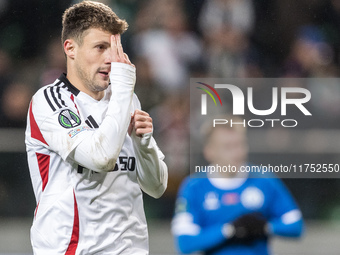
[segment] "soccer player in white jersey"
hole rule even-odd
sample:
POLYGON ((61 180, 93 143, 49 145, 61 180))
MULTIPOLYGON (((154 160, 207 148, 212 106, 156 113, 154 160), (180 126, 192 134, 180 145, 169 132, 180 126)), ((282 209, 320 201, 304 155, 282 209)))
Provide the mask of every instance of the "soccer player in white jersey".
POLYGON ((148 113, 142 111, 137 97, 134 93, 135 79, 135 67, 123 51, 120 36, 127 28, 127 23, 119 18, 108 6, 97 2, 85 1, 67 8, 63 16, 62 40, 67 63, 67 74, 62 74, 54 83, 40 89, 33 97, 29 108, 26 135, 26 144, 30 173, 37 204, 31 229, 31 241, 34 255, 49 255, 134 254, 148 254, 148 237, 141 190, 156 198, 162 195, 167 185, 167 165, 163 162, 164 156, 157 146, 152 134, 153 129, 152 120, 148 113))

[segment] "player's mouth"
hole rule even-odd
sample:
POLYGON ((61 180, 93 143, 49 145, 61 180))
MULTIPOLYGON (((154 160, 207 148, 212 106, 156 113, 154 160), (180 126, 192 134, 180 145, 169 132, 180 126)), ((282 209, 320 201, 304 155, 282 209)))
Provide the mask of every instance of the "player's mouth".
POLYGON ((109 72, 107 71, 99 71, 98 73, 104 78, 109 78, 109 72))

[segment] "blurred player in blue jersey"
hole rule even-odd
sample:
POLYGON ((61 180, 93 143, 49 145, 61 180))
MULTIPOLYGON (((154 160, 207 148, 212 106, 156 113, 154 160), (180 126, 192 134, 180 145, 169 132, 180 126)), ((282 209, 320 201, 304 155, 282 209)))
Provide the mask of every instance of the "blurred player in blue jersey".
MULTIPOLYGON (((250 178, 253 173, 224 172, 215 174, 207 174, 206 178, 187 178, 182 184, 178 195, 175 214, 172 224, 172 232, 175 238, 177 248, 180 253, 191 253, 200 251, 205 254, 224 255, 262 255, 271 254, 268 245, 269 238, 274 236, 293 237, 301 236, 303 229, 303 221, 301 212, 288 190, 278 178, 250 178)), ((246 164, 248 149, 246 138, 246 129, 240 125, 235 125, 231 127, 227 125, 218 125, 214 128, 209 128, 204 132, 205 140, 203 155, 212 166, 234 166, 238 169, 246 164)))

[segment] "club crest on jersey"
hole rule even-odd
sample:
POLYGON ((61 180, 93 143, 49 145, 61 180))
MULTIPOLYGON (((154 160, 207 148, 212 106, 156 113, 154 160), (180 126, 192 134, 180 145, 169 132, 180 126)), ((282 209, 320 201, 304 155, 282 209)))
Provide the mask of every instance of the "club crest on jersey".
POLYGON ((76 114, 70 110, 64 110, 59 114, 58 119, 61 126, 65 128, 71 128, 79 126, 81 123, 80 117, 76 114))
POLYGON ((248 187, 242 192, 241 197, 241 202, 244 207, 249 209, 252 210, 260 209, 263 206, 264 202, 264 196, 263 192, 259 189, 255 187, 248 187))

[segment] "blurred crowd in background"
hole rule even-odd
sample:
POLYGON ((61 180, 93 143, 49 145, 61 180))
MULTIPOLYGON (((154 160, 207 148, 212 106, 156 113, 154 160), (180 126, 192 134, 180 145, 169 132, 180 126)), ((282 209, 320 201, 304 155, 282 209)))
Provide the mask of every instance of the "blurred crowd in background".
MULTIPOLYGON (((139 97, 144 110, 149 112, 154 121, 156 139, 166 158, 169 169, 169 183, 167 192, 160 201, 154 201, 150 198, 146 198, 146 204, 151 206, 145 210, 151 215, 170 218, 173 212, 173 205, 178 186, 182 179, 189 174, 189 81, 190 77, 243 78, 293 77, 298 78, 335 78, 340 76, 340 0, 140 0, 101 0, 110 6, 118 15, 129 23, 129 28, 122 38, 123 48, 137 68, 136 93, 139 97)), ((65 60, 60 39, 62 13, 69 5, 79 1, 65 0, 54 1, 34 0, 0 0, 0 128, 25 128, 28 105, 33 93, 41 87, 53 82, 62 72, 66 72, 65 60)), ((10 191, 16 184, 25 183, 23 187, 31 187, 24 152, 19 160, 4 153, 1 158, 2 163, 0 171, 0 215, 10 215, 15 208, 17 216, 31 216, 34 208, 30 202, 28 206, 19 206, 26 201, 20 199, 23 195, 18 189, 15 204, 10 191), (22 163, 13 165, 12 160, 22 163)), ((308 87, 314 97, 318 97, 317 104, 311 103, 315 119, 321 119, 324 125, 318 125, 316 121, 310 128, 336 129, 340 127, 340 84, 324 87, 319 84, 308 87)), ((340 185, 337 180, 288 180, 288 185, 296 195, 301 189, 319 196, 305 202, 307 209, 309 203, 319 205, 314 208, 310 208, 308 217, 323 217, 319 204, 325 196, 332 200, 327 200, 329 204, 340 202, 335 193, 340 185), (331 195, 328 187, 334 187, 331 195)), ((304 197, 299 196, 298 200, 303 201, 304 197)))

